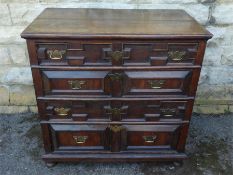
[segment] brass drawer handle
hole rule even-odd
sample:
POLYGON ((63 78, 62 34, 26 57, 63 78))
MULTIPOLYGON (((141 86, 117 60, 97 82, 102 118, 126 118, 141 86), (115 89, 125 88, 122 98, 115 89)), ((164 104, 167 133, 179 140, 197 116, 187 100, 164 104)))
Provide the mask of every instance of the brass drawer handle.
POLYGON ((76 89, 81 89, 82 88, 82 84, 83 85, 87 82, 85 81, 75 80, 72 80, 68 81, 68 82, 70 86, 70 88, 76 90, 74 89, 78 90, 76 89))
POLYGON ((155 136, 143 136, 144 141, 147 143, 154 143, 157 137, 155 136))
POLYGON ((73 136, 73 138, 77 144, 81 144, 85 143, 88 138, 88 136, 73 136))
POLYGON ((176 109, 177 108, 163 108, 162 110, 161 108, 162 115, 165 117, 173 117, 175 115, 176 109))
POLYGON ((173 114, 165 114, 162 116, 167 117, 173 117, 175 115, 173 114))
POLYGON ((148 81, 149 83, 151 88, 154 89, 160 89, 165 82, 165 80, 150 80, 148 81))
POLYGON ((172 51, 168 52, 169 59, 170 58, 174 61, 182 61, 183 60, 186 53, 185 51, 172 51))
POLYGON ((71 109, 70 108, 66 108, 60 107, 62 108, 55 107, 57 108, 54 108, 55 113, 57 114, 55 115, 63 116, 67 116, 69 112, 71 109))
POLYGON ((122 59, 123 57, 123 52, 121 51, 114 51, 113 53, 112 51, 110 55, 113 60, 118 61, 122 59))
POLYGON ((50 59, 55 60, 59 60, 63 58, 63 55, 67 52, 64 50, 47 50, 47 54, 48 54, 50 59))

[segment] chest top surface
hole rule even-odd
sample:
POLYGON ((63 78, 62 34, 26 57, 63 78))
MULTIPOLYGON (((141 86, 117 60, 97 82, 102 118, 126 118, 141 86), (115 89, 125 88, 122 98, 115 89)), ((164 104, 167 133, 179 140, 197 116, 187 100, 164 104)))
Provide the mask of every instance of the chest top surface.
POLYGON ((120 9, 85 9, 63 8, 47 8, 25 29, 21 35, 24 38, 96 38, 154 38, 194 38, 202 38, 209 39, 212 35, 199 24, 192 17, 182 10, 152 10, 120 9))

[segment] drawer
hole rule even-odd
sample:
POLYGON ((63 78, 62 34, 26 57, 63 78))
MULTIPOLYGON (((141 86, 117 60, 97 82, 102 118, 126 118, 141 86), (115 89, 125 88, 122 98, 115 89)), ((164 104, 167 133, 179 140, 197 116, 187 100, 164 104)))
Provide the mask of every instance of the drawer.
POLYGON ((181 125, 113 125, 109 126, 105 125, 87 125, 65 124, 51 124, 49 125, 53 142, 54 151, 107 151, 116 152, 123 151, 144 150, 156 151, 164 149, 169 150, 175 150, 177 145, 178 139, 180 133, 181 125))
POLYGON ((55 151, 64 150, 83 150, 81 151, 90 150, 104 150, 108 149, 109 145, 108 146, 109 143, 108 138, 106 132, 107 126, 101 125, 75 125, 51 124, 50 126, 51 130, 51 134, 54 141, 54 143, 55 151))
POLYGON ((104 121, 110 121, 111 117, 110 113, 105 110, 108 109, 112 102, 108 101, 73 101, 55 100, 45 101, 38 100, 38 103, 40 115, 46 118, 51 119, 65 119, 75 121, 104 121))
POLYGON ((120 118, 122 121, 129 122, 134 122, 132 121, 139 122, 146 122, 155 121, 164 122, 186 120, 188 119, 187 116, 188 111, 192 108, 193 101, 191 100, 160 100, 133 100, 131 101, 122 101, 121 104, 121 109, 120 107, 121 113, 120 118))
POLYGON ((185 70, 179 71, 172 70, 170 71, 125 71, 126 78, 125 83, 124 90, 124 94, 125 96, 132 95, 182 95, 187 95, 192 75, 192 70, 185 70))
POLYGON ((124 136, 122 141, 126 146, 125 145, 125 150, 148 150, 169 149, 176 149, 176 146, 178 142, 179 134, 181 129, 181 125, 125 125, 124 128, 126 133, 126 137, 125 138, 124 136))
POLYGON ((100 101, 94 100, 81 100, 83 101, 75 100, 71 101, 65 100, 38 100, 39 111, 42 118, 47 119, 65 119, 73 121, 86 121, 90 122, 103 121, 107 122, 111 121, 138 122, 149 122, 151 121, 170 122, 174 121, 175 122, 183 120, 190 120, 188 119, 190 108, 192 110, 193 100, 143 100, 123 100, 125 101, 117 100, 118 101, 104 99, 100 101))
POLYGON ((147 43, 137 42, 132 43, 128 42, 123 43, 122 46, 124 55, 123 60, 123 65, 128 66, 163 66, 170 65, 168 66, 177 65, 191 65, 195 64, 196 59, 197 59, 198 43, 192 42, 194 43, 184 42, 185 43, 175 42, 173 43, 164 41, 164 42, 147 43))
POLYGON ((100 41, 102 42, 86 41, 69 41, 65 42, 58 42, 56 43, 52 42, 44 43, 46 42, 36 43, 36 51, 38 59, 39 64, 42 65, 54 65, 81 66, 101 66, 112 65, 111 54, 110 54, 112 50, 112 43, 110 42, 106 42, 100 41))
POLYGON ((198 47, 199 43, 195 42, 170 42, 166 41, 154 42, 148 42, 136 41, 132 42, 122 41, 123 42, 115 41, 102 41, 72 40, 68 40, 65 42, 60 41, 56 42, 40 42, 36 43, 36 52, 37 56, 38 64, 43 65, 52 65, 56 66, 60 65, 71 66, 121 66, 119 65, 128 66, 160 66, 185 65, 192 65, 196 64, 197 59, 198 47))
POLYGON ((44 93, 44 94, 49 95, 108 95, 110 94, 109 83, 109 78, 107 78, 107 71, 58 71, 42 70, 42 77, 44 88, 43 87, 44 93))
POLYGON ((188 95, 189 90, 189 86, 192 80, 193 70, 181 70, 159 71, 127 71, 120 73, 113 73, 110 71, 74 71, 64 70, 60 71, 54 70, 41 70, 42 77, 43 83, 43 90, 45 95, 81 95, 88 96, 86 95, 101 96, 110 97, 133 96, 138 95, 136 96, 149 97, 159 95, 188 95))

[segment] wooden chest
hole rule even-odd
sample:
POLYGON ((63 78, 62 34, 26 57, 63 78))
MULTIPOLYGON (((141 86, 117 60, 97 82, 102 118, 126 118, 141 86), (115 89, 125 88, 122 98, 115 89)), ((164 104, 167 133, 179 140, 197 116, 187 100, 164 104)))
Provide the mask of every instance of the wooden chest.
POLYGON ((98 161, 102 162, 115 161, 162 161, 181 160, 186 158, 185 145, 196 91, 207 40, 213 35, 200 26, 195 20, 182 10, 127 10, 93 9, 46 9, 20 35, 27 40, 28 49, 43 136, 44 146, 46 154, 42 158, 50 165, 56 162, 79 161, 98 161))

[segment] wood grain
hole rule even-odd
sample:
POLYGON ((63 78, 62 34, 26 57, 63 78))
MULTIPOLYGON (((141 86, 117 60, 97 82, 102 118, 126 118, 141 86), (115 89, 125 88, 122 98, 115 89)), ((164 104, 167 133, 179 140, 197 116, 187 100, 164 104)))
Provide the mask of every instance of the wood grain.
POLYGON ((100 9, 73 9, 47 9, 37 18, 33 22, 21 35, 22 37, 27 38, 97 38, 164 38, 175 38, 179 37, 190 38, 202 38, 207 39, 211 37, 212 35, 202 27, 191 17, 184 11, 180 10, 132 10, 126 9, 122 10, 100 9))

